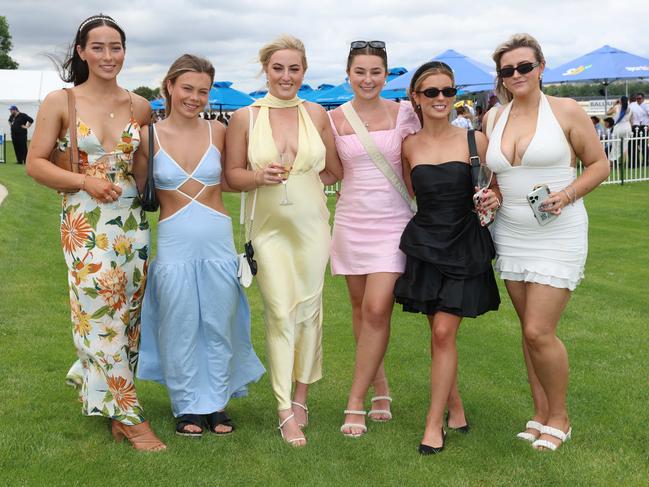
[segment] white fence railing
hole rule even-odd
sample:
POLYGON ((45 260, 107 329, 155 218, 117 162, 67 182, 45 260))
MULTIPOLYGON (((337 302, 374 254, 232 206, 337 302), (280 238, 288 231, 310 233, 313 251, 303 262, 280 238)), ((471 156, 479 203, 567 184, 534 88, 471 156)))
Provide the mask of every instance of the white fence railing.
POLYGON ((7 141, 6 134, 2 133, 0 133, 0 163, 5 163, 7 162, 7 158, 6 154, 7 150, 7 141))
MULTIPOLYGON (((627 182, 649 181, 649 130, 645 127, 642 131, 638 130, 634 131, 630 136, 624 138, 608 136, 604 136, 600 140, 609 159, 611 171, 609 177, 601 184, 623 184, 627 182)), ((581 162, 578 167, 580 173, 583 169, 581 162)))

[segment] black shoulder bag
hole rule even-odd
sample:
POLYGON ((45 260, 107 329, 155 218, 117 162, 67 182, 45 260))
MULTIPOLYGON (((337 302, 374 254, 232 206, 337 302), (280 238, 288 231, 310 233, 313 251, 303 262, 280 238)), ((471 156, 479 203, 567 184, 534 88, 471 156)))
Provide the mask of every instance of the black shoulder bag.
POLYGON ((144 210, 148 212, 156 212, 159 208, 159 202, 156 195, 153 175, 154 153, 154 132, 153 123, 150 123, 148 127, 148 158, 147 179, 142 194, 140 195, 141 205, 144 210))

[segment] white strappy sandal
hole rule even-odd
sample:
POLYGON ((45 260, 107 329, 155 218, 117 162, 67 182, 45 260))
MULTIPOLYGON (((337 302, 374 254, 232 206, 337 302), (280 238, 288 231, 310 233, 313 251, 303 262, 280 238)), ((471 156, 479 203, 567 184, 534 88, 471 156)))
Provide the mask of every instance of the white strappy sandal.
MULTIPOLYGON (((522 439, 531 443, 535 442, 539 437, 525 431, 524 431, 516 435, 517 438, 522 439)), ((526 423, 526 429, 533 429, 537 430, 541 434, 544 427, 541 423, 531 420, 526 423)))
POLYGON ((558 445, 557 445, 547 440, 538 439, 532 443, 533 447, 538 450, 543 449, 547 449, 551 451, 555 451, 560 446, 564 443, 571 438, 571 434, 572 428, 571 428, 565 433, 559 429, 549 426, 543 426, 541 430, 541 434, 545 434, 553 437, 558 439, 562 442, 558 445))
POLYGON ((297 425, 301 428, 308 426, 309 420, 309 411, 307 406, 308 405, 299 403, 300 402, 291 401, 291 404, 296 406, 304 410, 306 414, 306 420, 304 424, 297 423, 299 424, 297 425))
MULTIPOLYGON (((374 409, 372 408, 367 415, 372 421, 379 422, 387 422, 392 419, 392 415, 391 411, 382 409, 374 409), (373 417, 374 414, 380 414, 388 416, 386 419, 378 418, 373 417)), ((389 396, 376 396, 371 399, 372 405, 376 401, 382 400, 386 400, 392 403, 392 398, 389 396)))
MULTIPOLYGON (((344 423, 340 429, 344 436, 352 438, 359 438, 364 435, 367 431, 366 425, 358 423, 344 423), (362 429, 362 433, 350 433, 344 431, 349 428, 358 428, 362 429)), ((344 410, 344 415, 350 415, 350 414, 366 416, 367 412, 363 410, 344 410)))
POLYGON ((279 423, 278 429, 280 432, 282 439, 287 443, 294 447, 299 447, 306 446, 306 444, 295 444, 298 442, 302 441, 306 442, 306 437, 302 436, 291 439, 286 439, 283 432, 283 428, 287 422, 294 418, 294 414, 292 413, 285 419, 279 423))

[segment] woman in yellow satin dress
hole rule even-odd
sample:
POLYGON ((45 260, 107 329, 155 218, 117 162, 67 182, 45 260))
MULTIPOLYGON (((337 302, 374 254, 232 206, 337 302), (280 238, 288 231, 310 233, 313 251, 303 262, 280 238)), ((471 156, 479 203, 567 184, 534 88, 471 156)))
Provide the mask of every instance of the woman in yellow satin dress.
POLYGON ((331 184, 342 177, 342 168, 336 154, 333 136, 324 108, 296 97, 307 67, 305 51, 302 41, 290 36, 282 36, 260 49, 259 59, 267 79, 269 93, 249 107, 238 110, 232 117, 227 132, 226 179, 232 188, 248 192, 246 217, 258 266, 257 280, 264 304, 267 348, 271 386, 278 402, 279 428, 285 441, 294 446, 305 446, 306 440, 302 430, 308 423, 307 394, 309 385, 322 377, 322 292, 330 242, 329 214, 322 184, 331 184), (284 166, 291 166, 288 175, 284 166))

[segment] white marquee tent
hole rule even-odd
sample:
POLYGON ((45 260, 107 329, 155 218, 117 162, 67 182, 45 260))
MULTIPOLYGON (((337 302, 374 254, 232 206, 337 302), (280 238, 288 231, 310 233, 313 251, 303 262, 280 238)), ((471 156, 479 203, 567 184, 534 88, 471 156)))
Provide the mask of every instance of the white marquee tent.
MULTIPOLYGON (((56 71, 12 70, 0 70, 0 109, 5 111, 0 113, 0 133, 4 133, 10 140, 10 131, 8 120, 10 114, 8 109, 12 105, 16 105, 20 111, 27 114, 36 120, 36 114, 43 100, 49 92, 68 86, 60 78, 56 71)), ((30 138, 33 131, 33 125, 29 130, 28 138, 30 138)))

